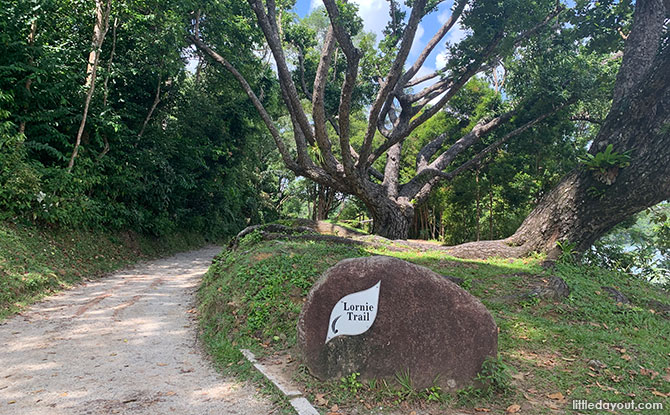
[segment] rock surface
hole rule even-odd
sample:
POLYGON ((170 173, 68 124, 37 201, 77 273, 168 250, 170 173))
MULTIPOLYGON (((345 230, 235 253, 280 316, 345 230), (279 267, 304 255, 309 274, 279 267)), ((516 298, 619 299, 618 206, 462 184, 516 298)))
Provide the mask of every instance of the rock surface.
POLYGON ((394 258, 378 256, 343 260, 325 272, 312 289, 303 308, 298 325, 298 342, 304 361, 314 375, 322 379, 337 378, 356 372, 361 373, 361 379, 394 379, 397 374, 409 372, 415 388, 427 388, 435 383, 447 390, 452 390, 469 384, 479 371, 486 357, 497 355, 497 328, 491 315, 480 301, 444 277, 428 269, 394 258), (325 344, 331 311, 338 301, 346 295, 368 289, 381 281, 376 319, 368 331, 360 335, 335 337, 325 344))

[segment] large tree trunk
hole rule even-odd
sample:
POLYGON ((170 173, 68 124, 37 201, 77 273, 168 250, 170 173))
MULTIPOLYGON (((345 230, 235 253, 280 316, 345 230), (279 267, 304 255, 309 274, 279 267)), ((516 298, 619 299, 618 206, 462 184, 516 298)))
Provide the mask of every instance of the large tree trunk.
POLYGON ((389 199, 386 199, 367 204, 368 208, 373 219, 373 230, 374 234, 393 240, 402 239, 407 239, 409 234, 409 230, 413 220, 414 214, 414 210, 412 206, 408 204, 404 205, 400 205, 389 199))
POLYGON ((635 23, 627 42, 623 61, 615 88, 613 106, 590 150, 591 155, 603 151, 610 143, 617 153, 630 152, 630 165, 612 168, 607 173, 608 177, 586 165, 566 177, 544 197, 513 236, 508 241, 522 246, 528 251, 553 251, 557 241, 573 242, 578 250, 583 251, 614 226, 635 213, 670 198, 670 47, 657 54, 664 21, 663 4, 658 0, 638 1, 635 14, 635 23))
POLYGON ((559 253, 557 242, 573 244, 578 251, 585 251, 600 237, 617 224, 634 214, 670 198, 670 47, 663 47, 661 39, 664 32, 665 19, 670 13, 670 0, 637 0, 633 26, 627 40, 613 95, 612 107, 589 151, 593 155, 603 152, 610 143, 616 153, 630 152, 630 164, 624 163, 603 173, 592 169, 586 164, 569 174, 540 201, 513 236, 504 240, 465 244, 450 248, 451 255, 468 257, 507 256, 520 256, 533 251, 548 252, 551 259, 559 253))

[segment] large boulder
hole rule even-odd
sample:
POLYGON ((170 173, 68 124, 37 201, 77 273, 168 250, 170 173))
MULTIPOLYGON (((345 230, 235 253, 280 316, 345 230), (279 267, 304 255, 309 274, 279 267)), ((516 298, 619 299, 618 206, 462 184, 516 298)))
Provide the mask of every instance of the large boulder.
POLYGON ((469 385, 480 370, 485 358, 497 356, 497 327, 490 313, 479 300, 446 278, 426 268, 391 257, 377 256, 343 260, 325 272, 309 293, 298 322, 298 345, 305 363, 312 373, 320 379, 338 378, 356 372, 360 373, 362 379, 393 379, 397 375, 409 372, 415 388, 426 388, 436 383, 445 390, 457 389, 469 385))

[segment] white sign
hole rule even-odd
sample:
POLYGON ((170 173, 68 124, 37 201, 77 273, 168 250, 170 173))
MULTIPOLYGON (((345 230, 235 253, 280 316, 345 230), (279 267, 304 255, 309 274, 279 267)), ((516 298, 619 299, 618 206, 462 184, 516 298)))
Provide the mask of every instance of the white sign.
POLYGON ((332 309, 329 322, 326 343, 337 336, 348 335, 357 335, 366 332, 372 325, 376 319, 380 288, 381 280, 375 285, 368 289, 347 295, 340 299, 332 309))

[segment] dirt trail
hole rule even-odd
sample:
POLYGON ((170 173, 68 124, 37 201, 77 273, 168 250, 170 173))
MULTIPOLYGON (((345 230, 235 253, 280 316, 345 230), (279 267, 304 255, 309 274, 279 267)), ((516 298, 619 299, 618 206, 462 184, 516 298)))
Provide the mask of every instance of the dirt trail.
POLYGON ((186 414, 237 414, 246 415, 269 414, 274 410, 268 400, 261 397, 252 386, 219 376, 202 354, 196 342, 196 322, 193 312, 195 291, 213 256, 220 252, 219 247, 209 247, 202 250, 178 254, 172 257, 147 263, 57 295, 0 324, 0 414, 186 414))

